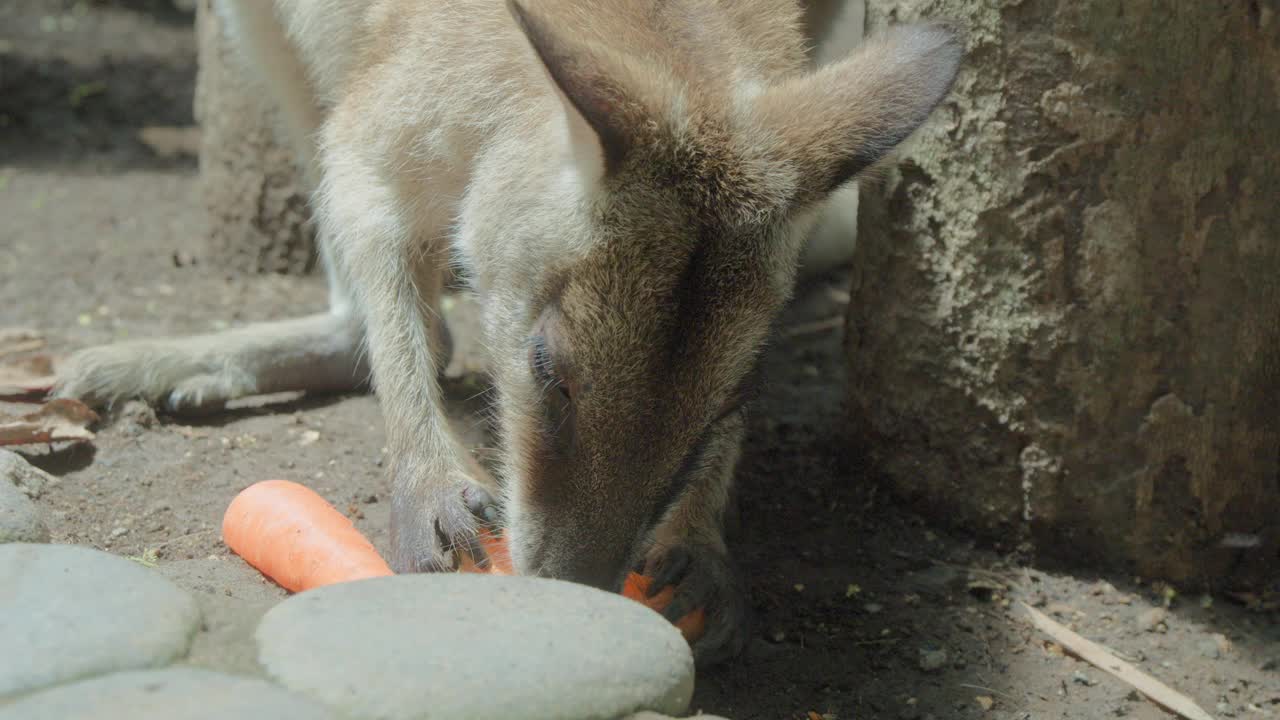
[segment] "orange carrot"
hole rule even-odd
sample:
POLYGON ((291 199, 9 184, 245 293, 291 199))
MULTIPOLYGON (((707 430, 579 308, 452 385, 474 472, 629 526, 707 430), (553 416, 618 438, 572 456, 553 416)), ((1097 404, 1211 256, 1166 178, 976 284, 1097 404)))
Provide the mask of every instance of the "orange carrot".
POLYGON ((296 592, 334 583, 393 574, 390 568, 372 545, 350 521, 319 495, 307 487, 286 480, 268 480, 251 485, 236 496, 225 513, 222 526, 224 542, 250 564, 286 589, 296 592))
MULTIPOLYGON (((242 491, 228 507, 223 520, 223 542, 251 565, 288 590, 298 592, 335 583, 394 574, 372 545, 350 521, 319 495, 305 486, 285 480, 270 480, 254 484, 242 491)), ((514 570, 505 538, 482 529, 480 533, 481 545, 489 559, 488 567, 482 569, 471 557, 463 556, 459 569, 463 572, 512 575, 514 570)), ((647 596, 652 578, 633 572, 627 578, 622 594, 660 613, 672 602, 674 591, 670 586, 651 597, 647 596)), ((705 613, 699 607, 674 623, 690 643, 702 635, 705 628, 705 613)))
MULTIPOLYGON (((631 572, 624 585, 623 595, 639 602, 660 613, 668 607, 674 598, 674 588, 669 585, 651 597, 647 596, 652 581, 651 577, 631 572)), ((705 614, 703 608, 695 608, 674 623, 690 643, 701 636, 705 630, 705 614)))
MULTIPOLYGON (((464 572, 487 573, 497 575, 508 575, 513 574, 509 551, 505 539, 482 529, 480 538, 482 547, 491 560, 488 569, 481 569, 472 559, 466 558, 460 568, 464 572)), ((674 597, 674 588, 667 587, 651 597, 648 594, 652 578, 631 571, 625 582, 622 594, 660 613, 671 603, 674 597)), ((700 608, 696 608, 674 623, 690 643, 701 636, 705 629, 705 612, 700 608)))

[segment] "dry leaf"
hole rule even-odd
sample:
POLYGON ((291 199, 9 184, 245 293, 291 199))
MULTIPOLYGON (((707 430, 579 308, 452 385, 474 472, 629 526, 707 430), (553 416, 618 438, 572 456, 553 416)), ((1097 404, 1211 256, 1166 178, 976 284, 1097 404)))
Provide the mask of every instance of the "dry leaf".
POLYGON ((12 347, 30 343, 38 343, 42 346, 44 341, 41 333, 32 329, 26 328, 0 328, 0 353, 15 352, 8 349, 12 347))
POLYGON ((975 697, 975 700, 984 712, 989 711, 993 708, 995 701, 993 696, 981 695, 975 697))
POLYGON ((12 355, 20 355, 39 350, 45 347, 45 338, 39 333, 26 328, 2 328, 0 332, 0 357, 8 357, 12 355))
POLYGON ((40 350, 44 347, 45 343, 42 339, 35 339, 11 343, 0 345, 0 357, 2 357, 40 350))
POLYGON ((57 399, 45 404, 37 411, 20 417, 0 414, 0 446, 57 442, 62 441, 88 441, 96 436, 86 428, 99 420, 98 415, 82 403, 71 399, 57 399))
POLYGON ((52 388, 56 380, 54 369, 54 359, 48 355, 40 354, 0 366, 0 401, 37 401, 43 398, 52 388))

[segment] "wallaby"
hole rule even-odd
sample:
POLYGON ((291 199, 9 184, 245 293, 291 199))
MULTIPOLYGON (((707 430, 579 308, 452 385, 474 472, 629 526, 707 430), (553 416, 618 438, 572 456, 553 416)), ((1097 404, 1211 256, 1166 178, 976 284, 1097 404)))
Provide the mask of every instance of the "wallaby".
POLYGON ((329 313, 190 338, 132 342, 84 350, 69 359, 58 393, 102 405, 137 396, 179 412, 206 409, 247 394, 355 387, 371 375, 386 422, 392 490, 390 561, 396 572, 452 570, 459 547, 477 553, 475 504, 490 495, 502 511, 517 572, 618 589, 629 569, 644 568, 677 591, 668 616, 706 607, 709 629, 693 650, 702 664, 730 657, 743 647, 747 606, 722 533, 755 368, 773 322, 793 291, 809 237, 832 210, 831 197, 915 130, 949 91, 963 50, 955 32, 938 25, 898 26, 867 40, 846 58, 813 70, 807 63, 800 4, 794 0, 275 0, 215 0, 215 9, 269 86, 315 191, 314 205, 331 296, 329 313), (450 347, 437 307, 446 272, 456 265, 483 305, 483 338, 491 359, 501 453, 492 479, 450 433, 437 376, 450 347))

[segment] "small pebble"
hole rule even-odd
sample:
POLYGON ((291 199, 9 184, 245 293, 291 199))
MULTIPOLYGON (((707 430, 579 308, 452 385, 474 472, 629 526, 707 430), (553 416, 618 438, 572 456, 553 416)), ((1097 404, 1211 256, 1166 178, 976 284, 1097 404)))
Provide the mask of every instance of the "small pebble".
POLYGON ((1108 595, 1116 592, 1115 587, 1110 583, 1104 580, 1097 582, 1090 587, 1090 594, 1097 596, 1098 595, 1108 595))
POLYGON ((926 647, 919 650, 918 664, 921 670, 927 672, 935 672, 946 666, 948 662, 947 652, 943 649, 926 647))
POLYGON ((1220 658, 1222 653, 1218 642, 1212 638, 1199 641, 1197 645, 1200 654, 1204 657, 1215 660, 1220 658))
POLYGON ((1073 682, 1090 687, 1096 685, 1097 681, 1080 671, 1075 671, 1072 676, 1073 682))
POLYGON ((1232 644, 1230 640, 1224 635, 1220 633, 1215 633, 1212 638, 1218 649, 1221 655, 1225 655, 1231 652, 1232 644))
POLYGON ((1142 613, 1137 617, 1136 622, 1139 629, 1146 632, 1163 632, 1167 631, 1167 626, 1165 623, 1169 613, 1164 608, 1156 607, 1142 613))

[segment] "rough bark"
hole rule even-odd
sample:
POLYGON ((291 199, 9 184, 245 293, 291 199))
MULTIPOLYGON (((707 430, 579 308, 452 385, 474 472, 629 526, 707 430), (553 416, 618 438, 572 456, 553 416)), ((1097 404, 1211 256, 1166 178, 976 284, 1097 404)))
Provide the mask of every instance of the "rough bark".
POLYGON ((238 272, 308 273, 316 264, 316 249, 306 192, 287 143, 280 138, 275 113, 258 81, 235 53, 208 1, 197 6, 198 59, 199 65, 195 98, 195 116, 202 129, 200 164, 202 192, 209 216, 208 258, 214 265, 238 272))
POLYGON ((1280 256, 1280 20, 1271 3, 1245 0, 1217 3, 1114 2, 1110 0, 869 0, 868 31, 894 21, 948 17, 967 25, 969 54, 955 92, 877 188, 864 185, 847 339, 855 428, 897 491, 937 518, 1011 544, 1027 542, 1041 555, 1195 585, 1246 587, 1275 581, 1280 559, 1280 256))

